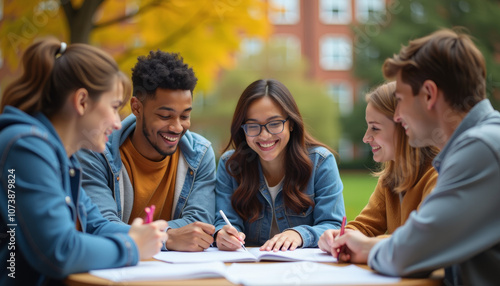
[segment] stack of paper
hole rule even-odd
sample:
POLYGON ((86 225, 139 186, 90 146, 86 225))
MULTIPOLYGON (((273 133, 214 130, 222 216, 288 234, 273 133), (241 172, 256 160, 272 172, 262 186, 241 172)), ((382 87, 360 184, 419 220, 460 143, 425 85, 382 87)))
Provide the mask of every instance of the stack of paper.
POLYGON ((222 262, 202 263, 193 263, 188 266, 179 264, 175 265, 157 261, 141 261, 135 266, 110 269, 93 270, 88 273, 106 279, 117 282, 128 281, 141 281, 164 280, 193 279, 220 277, 225 277, 226 266, 222 262))
POLYGON ((281 285, 345 285, 354 284, 358 285, 363 284, 381 284, 385 285, 399 282, 401 278, 388 277, 376 274, 368 270, 352 265, 343 267, 327 265, 313 262, 292 262, 290 263, 252 264, 233 264, 227 268, 226 279, 235 284, 248 285, 264 285, 268 286, 281 285))
POLYGON ((257 248, 253 248, 248 251, 220 251, 216 249, 209 249, 203 252, 181 252, 171 251, 158 253, 155 258, 170 262, 176 262, 177 264, 168 263, 157 261, 150 261, 140 262, 137 266, 90 271, 90 274, 116 282, 164 280, 223 277, 233 283, 243 285, 308 285, 389 284, 398 282, 401 278, 386 277, 354 265, 344 267, 323 264, 315 262, 334 262, 336 259, 318 249, 298 249, 294 251, 278 252, 262 252, 257 248), (267 259, 282 261, 302 261, 298 262, 256 264, 239 264, 235 263, 227 268, 222 261, 258 261, 267 259), (180 263, 190 263, 189 265, 180 263))

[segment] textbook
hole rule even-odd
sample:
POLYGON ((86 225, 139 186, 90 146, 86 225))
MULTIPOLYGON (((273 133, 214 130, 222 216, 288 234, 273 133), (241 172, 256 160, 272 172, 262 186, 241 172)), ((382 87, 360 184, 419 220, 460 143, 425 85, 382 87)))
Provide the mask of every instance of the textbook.
POLYGON ((256 262, 265 260, 274 261, 299 261, 322 262, 335 262, 338 260, 331 255, 317 248, 302 248, 291 251, 280 251, 276 252, 270 251, 260 251, 259 248, 247 248, 248 251, 241 249, 234 251, 222 251, 215 247, 211 247, 202 252, 188 252, 172 251, 160 252, 154 256, 155 259, 171 263, 197 263, 218 261, 223 262, 256 262))

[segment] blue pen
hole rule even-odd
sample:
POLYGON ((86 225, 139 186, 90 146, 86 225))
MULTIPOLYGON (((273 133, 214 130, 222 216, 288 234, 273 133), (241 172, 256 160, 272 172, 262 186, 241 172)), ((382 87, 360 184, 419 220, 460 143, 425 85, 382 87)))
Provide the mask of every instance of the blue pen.
MULTIPOLYGON (((226 216, 222 210, 219 211, 222 217, 228 226, 229 225, 231 228, 232 226, 232 225, 229 220, 228 220, 226 216)), ((240 240, 240 244, 242 248, 246 251, 247 251, 247 250, 241 241, 240 240)))

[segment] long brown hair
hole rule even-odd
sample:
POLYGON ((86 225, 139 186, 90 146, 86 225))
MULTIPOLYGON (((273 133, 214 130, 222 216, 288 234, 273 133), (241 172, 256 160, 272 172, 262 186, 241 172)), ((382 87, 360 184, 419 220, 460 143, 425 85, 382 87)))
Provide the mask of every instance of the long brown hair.
POLYGON ((73 44, 64 49, 64 44, 54 38, 48 38, 30 45, 23 55, 22 60, 23 71, 20 77, 7 86, 0 103, 1 113, 7 105, 13 106, 31 115, 37 112, 41 112, 50 117, 60 111, 70 93, 80 88, 85 88, 92 100, 97 101, 103 93, 111 90, 115 79, 119 80, 123 85, 124 91, 124 103, 126 103, 131 92, 131 82, 120 70, 112 57, 100 49, 84 44, 73 44))
POLYGON ((309 157, 308 148, 315 146, 322 146, 331 149, 314 139, 305 129, 304 123, 296 103, 288 89, 279 81, 270 79, 265 81, 261 79, 250 84, 243 92, 238 101, 231 124, 231 137, 225 151, 231 148, 236 149, 226 163, 226 168, 231 176, 235 178, 239 185, 232 196, 231 201, 233 209, 245 220, 256 221, 263 206, 259 203, 257 195, 259 191, 259 162, 257 153, 250 148, 246 141, 246 137, 241 125, 245 122, 248 109, 251 103, 257 99, 267 96, 283 109, 284 113, 289 117, 290 126, 293 126, 293 132, 290 132, 290 139, 285 150, 285 176, 283 185, 284 205, 298 214, 309 207, 314 207, 314 201, 308 196, 304 192, 311 175, 313 166, 309 157))
MULTIPOLYGON (((404 129, 400 123, 395 123, 395 160, 381 163, 381 170, 373 175, 379 176, 382 181, 383 186, 391 189, 397 193, 405 192, 416 184, 423 176, 430 166, 435 156, 439 153, 439 149, 435 147, 414 148, 410 146, 404 129)), ((390 82, 377 87, 366 95, 366 101, 374 107, 378 111, 386 115, 392 122, 397 103, 394 94, 396 86, 396 82, 390 82)))

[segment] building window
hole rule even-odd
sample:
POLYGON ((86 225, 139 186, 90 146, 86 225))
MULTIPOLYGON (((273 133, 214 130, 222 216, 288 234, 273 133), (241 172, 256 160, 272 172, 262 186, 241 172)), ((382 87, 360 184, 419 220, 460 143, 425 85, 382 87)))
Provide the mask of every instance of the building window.
POLYGON ((411 17, 413 21, 413 22, 421 24, 427 22, 427 20, 424 7, 420 2, 412 2, 410 5, 411 17))
POLYGON ((327 84, 327 93, 330 98, 338 105, 339 113, 342 115, 347 115, 351 113, 353 109, 353 90, 351 84, 348 82, 332 82, 327 84))
POLYGON ((255 38, 246 38, 242 40, 240 45, 242 57, 247 58, 258 55, 262 52, 263 48, 263 42, 261 39, 255 38))
POLYGON ((351 0, 321 0, 319 5, 320 13, 320 18, 323 23, 328 24, 349 24, 351 20, 351 0))
POLYGON ((270 43, 270 49, 275 52, 271 52, 270 64, 274 67, 281 68, 296 67, 299 62, 300 64, 301 56, 301 44, 299 39, 295 35, 276 34, 271 38, 270 43))
POLYGON ((299 22, 300 16, 300 11, 299 0, 270 0, 270 19, 273 24, 280 25, 295 24, 299 22))
POLYGON ((381 19, 379 15, 385 13, 385 0, 356 0, 356 17, 358 22, 365 23, 378 23, 377 19, 381 19))
POLYGON ((339 141, 339 155, 342 160, 346 161, 350 161, 354 159, 354 146, 351 140, 344 138, 340 138, 339 141))
POLYGON ((352 43, 351 39, 345 36, 324 36, 320 42, 320 66, 325 70, 347 70, 351 69, 352 65, 352 43))

